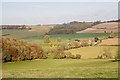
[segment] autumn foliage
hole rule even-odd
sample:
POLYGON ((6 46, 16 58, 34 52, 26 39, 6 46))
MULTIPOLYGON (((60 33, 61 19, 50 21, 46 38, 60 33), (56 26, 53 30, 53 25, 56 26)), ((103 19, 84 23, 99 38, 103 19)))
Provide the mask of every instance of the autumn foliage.
POLYGON ((38 45, 30 43, 24 40, 19 40, 12 38, 3 38, 1 39, 2 47, 2 61, 4 62, 19 61, 28 60, 37 59, 41 59, 43 55, 43 51, 41 47, 38 45))

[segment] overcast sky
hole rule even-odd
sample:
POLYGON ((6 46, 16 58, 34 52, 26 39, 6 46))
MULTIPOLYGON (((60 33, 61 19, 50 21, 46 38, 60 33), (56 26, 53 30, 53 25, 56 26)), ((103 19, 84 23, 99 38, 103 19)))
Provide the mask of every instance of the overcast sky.
POLYGON ((118 3, 116 2, 70 2, 72 3, 68 2, 4 2, 2 5, 2 24, 49 24, 64 23, 72 21, 96 21, 100 20, 102 21, 109 20, 118 19, 118 3))

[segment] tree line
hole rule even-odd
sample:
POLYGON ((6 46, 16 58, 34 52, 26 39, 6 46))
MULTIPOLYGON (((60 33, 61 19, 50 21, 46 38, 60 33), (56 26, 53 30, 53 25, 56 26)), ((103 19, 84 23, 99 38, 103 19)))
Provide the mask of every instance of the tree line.
POLYGON ((27 25, 1 25, 1 27, 0 25, 1 29, 10 29, 23 30, 30 30, 32 28, 25 26, 27 25))
POLYGON ((47 33, 50 34, 73 34, 77 32, 78 31, 84 30, 88 28, 91 28, 92 26, 102 23, 100 21, 92 22, 83 22, 73 21, 73 22, 61 24, 55 25, 54 28, 53 28, 47 33))

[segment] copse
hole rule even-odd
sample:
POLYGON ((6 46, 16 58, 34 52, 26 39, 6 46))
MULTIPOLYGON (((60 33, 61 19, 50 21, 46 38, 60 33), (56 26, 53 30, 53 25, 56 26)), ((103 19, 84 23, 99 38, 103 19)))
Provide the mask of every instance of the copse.
POLYGON ((11 38, 2 38, 2 43, 1 41, 2 45, 2 61, 4 62, 19 61, 28 60, 37 59, 41 59, 43 56, 43 52, 42 48, 38 45, 37 44, 33 44, 23 40, 19 40, 11 38))

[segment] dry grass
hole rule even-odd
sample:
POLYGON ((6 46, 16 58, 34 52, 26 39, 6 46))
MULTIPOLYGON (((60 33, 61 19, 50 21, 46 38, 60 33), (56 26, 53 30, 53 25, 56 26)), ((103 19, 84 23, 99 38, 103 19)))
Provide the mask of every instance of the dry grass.
POLYGON ((105 48, 109 48, 111 53, 112 53, 112 54, 114 57, 116 53, 117 55, 118 46, 91 46, 87 47, 83 47, 75 49, 68 50, 65 52, 70 52, 75 55, 76 54, 80 54, 82 59, 96 58, 97 58, 98 55, 103 54, 101 53, 105 48))
POLYGON ((112 28, 118 28, 118 22, 111 22, 109 23, 104 23, 93 26, 93 28, 109 28, 107 29, 112 28))
POLYGON ((29 27, 33 29, 29 30, 30 31, 34 31, 39 32, 43 31, 42 32, 46 33, 50 31, 50 29, 54 27, 54 25, 44 25, 40 26, 31 26, 29 27))
POLYGON ((110 38, 108 39, 102 40, 102 42, 98 45, 119 45, 118 42, 119 38, 110 38))

